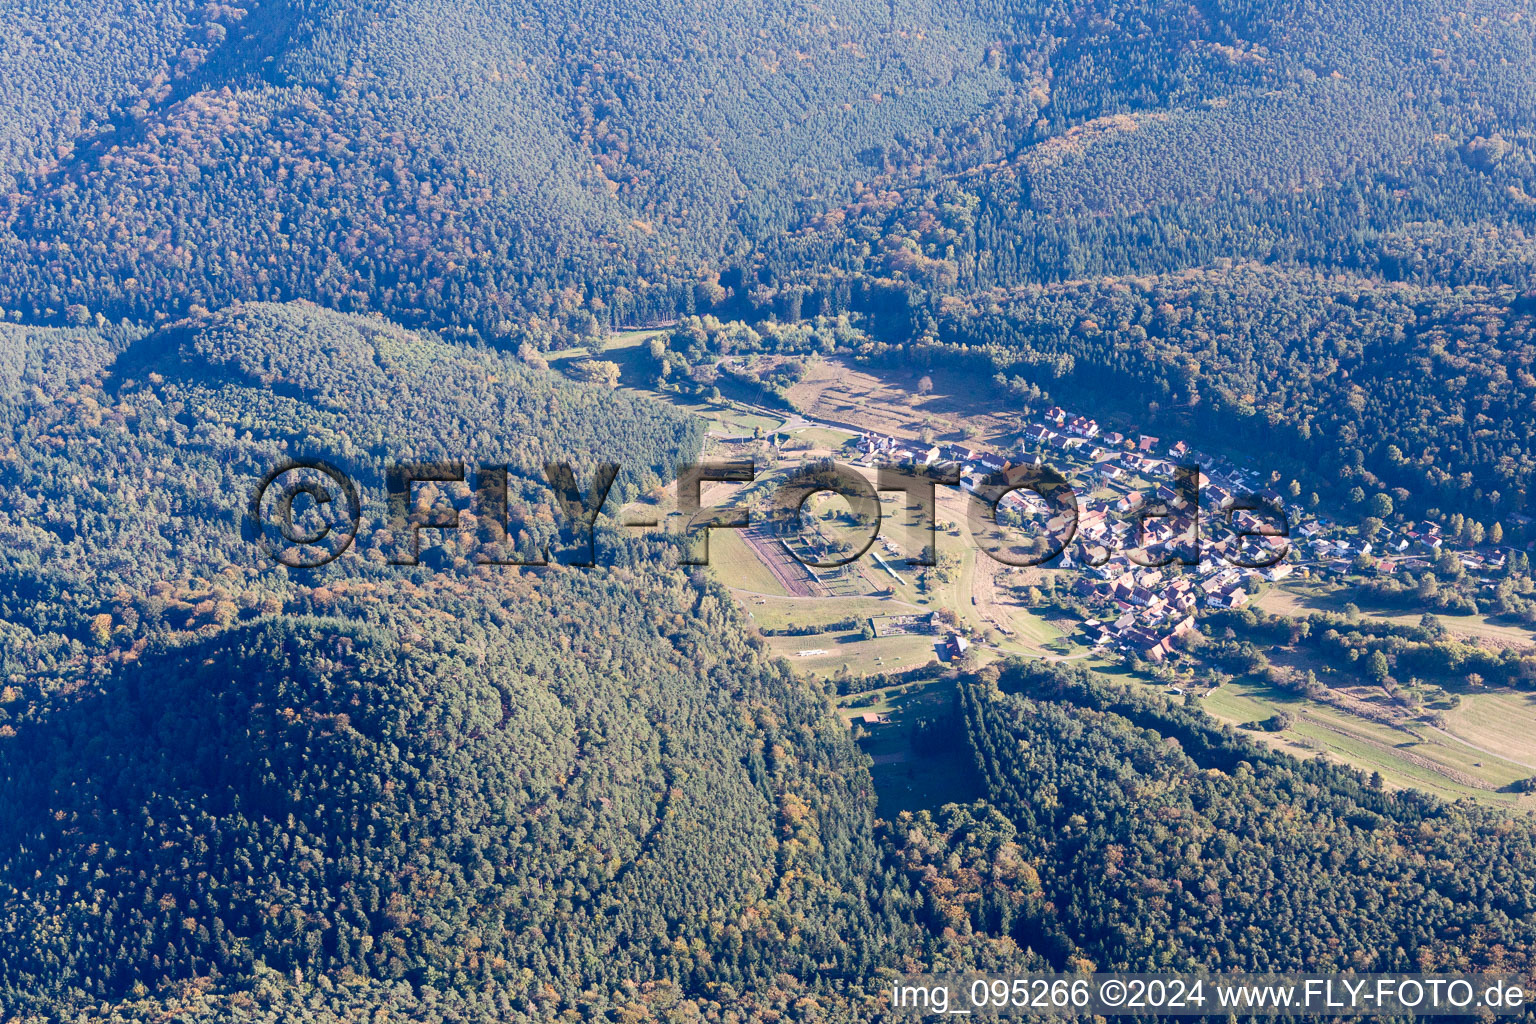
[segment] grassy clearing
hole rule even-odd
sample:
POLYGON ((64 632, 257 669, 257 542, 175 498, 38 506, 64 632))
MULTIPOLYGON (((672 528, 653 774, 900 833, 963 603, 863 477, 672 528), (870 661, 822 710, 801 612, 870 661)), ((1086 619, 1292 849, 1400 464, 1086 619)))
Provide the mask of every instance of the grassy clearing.
POLYGON ((789 402, 807 415, 864 429, 916 438, 929 429, 937 440, 964 441, 969 430, 977 441, 1009 438, 1015 430, 1010 414, 996 411, 1009 409, 1010 397, 987 378, 980 378, 969 370, 930 367, 908 373, 886 370, 880 377, 846 360, 831 357, 811 364, 805 377, 789 391, 789 402), (935 389, 928 395, 918 395, 918 384, 927 375, 935 389))
POLYGON ((818 427, 807 427, 794 431, 793 437, 796 441, 808 444, 812 449, 839 452, 856 436, 852 433, 847 431, 818 427))
POLYGON ((1030 648, 1043 648, 1061 639, 1064 635, 1061 630, 1039 614, 1019 605, 1005 604, 998 604, 993 607, 1005 626, 1013 631, 1014 638, 1030 648))
POLYGON ((1134 683, 1149 684, 1149 679, 1138 675, 1118 660, 1096 651, 1082 664, 1097 674, 1118 683, 1134 683))
POLYGON ((751 437, 756 430, 766 435, 778 430, 784 423, 783 417, 763 413, 746 406, 733 403, 711 404, 673 402, 678 406, 693 412, 706 420, 713 435, 723 437, 751 437))
POLYGON ((580 346, 576 346, 557 350, 552 350, 544 353, 544 357, 551 366, 559 367, 562 363, 589 358, 591 354, 587 348, 580 346))
POLYGON ((775 630, 803 626, 821 626, 851 618, 862 620, 875 616, 903 614, 912 610, 893 602, 877 598, 817 598, 801 599, 763 597, 741 594, 741 602, 759 628, 775 630))
POLYGON ((568 361, 572 359, 597 358, 609 359, 623 365, 621 357, 639 348, 651 338, 669 333, 664 329, 641 329, 630 331, 618 332, 608 335, 600 351, 594 352, 593 348, 586 346, 574 346, 545 353, 546 360, 553 364, 568 361))
POLYGON ((655 391, 645 387, 628 385, 627 381, 621 385, 624 389, 656 401, 664 402, 703 419, 710 435, 719 438, 751 438, 756 431, 766 436, 776 431, 786 422, 782 416, 768 413, 745 404, 726 400, 716 403, 689 400, 673 392, 655 391))
POLYGON ((606 350, 611 351, 622 351, 636 348, 655 336, 664 336, 669 333, 669 329, 636 329, 638 330, 616 332, 608 336, 606 350))
POLYGON ((1475 748, 1480 748, 1529 770, 1530 775, 1536 775, 1536 694, 1506 691, 1463 695, 1461 707, 1445 713, 1447 733, 1475 748))
POLYGON ((1245 680, 1236 680, 1212 692, 1204 699, 1203 706, 1208 713, 1226 722, 1237 724, 1261 720, 1272 715, 1278 710, 1291 707, 1292 702, 1279 700, 1277 696, 1266 699, 1258 695, 1256 686, 1245 680))
POLYGON ((865 640, 859 630, 806 636, 770 637, 766 640, 772 652, 787 659, 796 670, 825 677, 834 675, 844 668, 853 675, 907 670, 936 660, 935 637, 924 635, 901 635, 865 640), (800 651, 820 650, 824 653, 803 656, 800 651))
POLYGON ((757 556, 736 530, 711 530, 709 542, 709 566, 716 579, 731 587, 746 591, 783 597, 787 592, 770 570, 757 556))
POLYGON ((982 798, 984 794, 974 766, 966 760, 962 750, 948 753, 933 754, 904 761, 878 763, 871 769, 876 796, 877 814, 891 820, 902 811, 935 810, 949 803, 966 803, 982 798))
MULTIPOLYGON (((1499 791, 1532 773, 1506 759, 1477 750, 1422 724, 1396 729, 1273 688, 1256 680, 1244 678, 1229 683, 1204 698, 1203 708, 1218 719, 1236 725, 1263 720, 1284 709, 1296 717, 1291 728, 1281 733, 1250 732, 1253 738, 1302 757, 1323 753, 1365 771, 1378 771, 1390 785, 1423 789, 1448 799, 1470 798, 1507 807, 1536 807, 1536 799, 1499 791)), ((1479 708, 1463 703, 1470 729, 1498 712, 1491 701, 1479 708)), ((1536 710, 1526 708, 1525 713, 1536 717, 1536 710)))

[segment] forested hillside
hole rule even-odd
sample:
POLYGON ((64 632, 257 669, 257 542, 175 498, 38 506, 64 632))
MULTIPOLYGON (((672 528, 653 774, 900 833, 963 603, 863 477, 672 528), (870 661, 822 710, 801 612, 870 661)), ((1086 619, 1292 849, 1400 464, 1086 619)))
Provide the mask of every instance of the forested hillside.
POLYGON ((960 690, 969 746, 986 781, 989 805, 895 824, 909 872, 941 903, 948 903, 979 930, 1008 930, 1067 961, 1085 961, 1103 970, 1363 971, 1532 970, 1536 901, 1529 869, 1536 852, 1529 826, 1467 805, 1448 805, 1410 791, 1388 793, 1351 769, 1276 754, 1217 725, 1200 711, 1173 707, 1162 697, 1094 680, 1081 669, 1018 663, 984 671, 960 690), (995 857, 1009 846, 1030 860, 1013 890, 1055 908, 1055 920, 1007 904, 1006 895, 964 880, 980 849, 995 857))
MULTIPOLYGON (((1089 290, 1117 292, 1126 278, 1197 272, 1219 291, 1242 292, 1226 260, 1262 262, 1272 276, 1225 330, 1163 328, 1163 355, 1129 361, 1114 329, 1084 330, 1071 355, 1086 367, 1111 367, 1163 404, 1189 396, 1169 360, 1201 380, 1212 426, 1228 432, 1255 406, 1301 440, 1361 453, 1360 471, 1407 490, 1418 512, 1445 502, 1446 480, 1472 474, 1470 503, 1484 519, 1526 506, 1530 439, 1518 425, 1435 454, 1444 465, 1403 471, 1390 449, 1416 465, 1427 447, 1412 421, 1493 416, 1497 406, 1425 409, 1390 385, 1352 435, 1328 417, 1348 397, 1331 378, 1337 355, 1286 342, 1308 323, 1332 320, 1340 289, 1400 308, 1389 323, 1362 328, 1408 335, 1367 378, 1436 357, 1434 337, 1478 320, 1478 358, 1518 384, 1536 187, 1532 18, 1498 5, 1207 3, 1184 7, 1105 0, 1087 6, 1022 2, 770 4, 457 4, 274 0, 250 6, 157 4, 61 12, 17 0, 3 54, 9 109, 0 214, 0 308, 26 323, 159 322, 241 301, 303 299, 508 346, 558 346, 617 323, 652 322, 699 310, 752 319, 862 311, 890 345, 945 332, 966 344, 1013 346, 1026 367, 1057 328, 1009 311, 1023 287, 1098 280, 1089 290), (1229 332, 1236 340, 1229 366, 1200 353, 1229 332), (1297 392, 1303 407, 1274 412, 1267 397, 1297 392), (956 323, 953 305, 994 315, 956 323), (1278 315, 1281 352, 1262 351, 1278 315)), ((1070 314, 1074 329, 1116 314, 1087 302, 1070 314)))
POLYGON ((14 130, 11 190, 0 218, 0 304, 33 317, 65 317, 67 308, 147 320, 238 300, 304 298, 345 309, 375 309, 412 323, 473 328, 490 338, 675 314, 696 300, 694 284, 738 264, 761 278, 737 283, 741 303, 755 290, 812 284, 826 270, 870 272, 938 290, 1108 272, 1164 270, 1225 255, 1326 254, 1352 232, 1410 220, 1504 221, 1529 217, 1530 22, 1504 11, 1339 2, 1297 13, 1284 4, 1225 5, 965 3, 699 4, 462 5, 277 0, 253 6, 83 13, 14 34, 18 110, 56 96, 52 133, 14 130), (938 243, 933 273, 879 264, 892 253, 885 209, 919 210, 957 189, 975 224, 938 243), (87 28, 124 32, 124 45, 42 69, 25 56, 42 46, 66 47, 87 28), (123 71, 118 50, 140 55, 141 81, 123 71), (178 56, 158 72, 154 54, 175 50, 178 56))
POLYGON ((978 371, 1034 383, 1062 400, 1090 403, 1110 379, 1155 421, 1253 453, 1342 501, 1356 487, 1365 495, 1387 494, 1405 510, 1459 512, 1490 524, 1528 507, 1536 464, 1536 334, 1536 300, 1481 283, 1456 286, 1384 281, 1377 277, 1248 263, 1154 277, 1112 277, 1089 284, 1028 288, 990 295, 988 303, 950 304, 939 323, 934 348, 905 352, 907 358, 965 360, 978 371))
MULTIPOLYGON (((168 17, 158 44, 217 38, 218 46, 184 56, 181 75, 141 86, 107 104, 62 150, 33 153, 15 162, 18 187, 7 202, 2 306, 62 314, 68 304, 140 319, 238 300, 303 297, 345 309, 377 309, 414 323, 474 327, 491 337, 527 332, 526 314, 563 321, 577 314, 652 318, 672 308, 694 273, 675 264, 719 254, 729 242, 780 229, 802 213, 797 197, 807 190, 842 194, 890 139, 927 136, 977 116, 1010 81, 983 49, 991 33, 972 17, 926 0, 891 5, 705 4, 386 4, 355 0, 300 4, 276 0, 246 9, 208 5, 194 27, 168 17), (56 259, 69 286, 57 289, 37 275, 56 259)), ((111 68, 88 70, 108 88, 111 68)), ((50 82, 24 83, 33 100, 50 82)))
POLYGON ((290 1016, 294 999, 320 1013, 385 1004, 438 1018, 437 993, 497 1019, 543 1019, 565 1007, 668 1006, 686 999, 738 1008, 792 1002, 874 970, 880 948, 923 949, 900 878, 886 878, 873 837, 867 772, 817 696, 764 658, 723 593, 663 567, 664 555, 609 536, 603 568, 478 571, 433 546, 418 570, 354 554, 317 573, 290 574, 258 559, 238 520, 256 479, 284 453, 331 453, 377 495, 384 460, 454 456, 508 461, 523 482, 512 494, 512 518, 558 543, 561 522, 535 468, 545 456, 617 459, 654 482, 697 450, 697 425, 664 408, 527 369, 512 358, 309 307, 251 305, 171 325, 155 333, 6 328, 3 340, 5 543, 13 556, 0 580, 5 685, 0 697, 0 1001, 5 1017, 75 1005, 206 1005, 215 1018, 240 1005, 290 1016))
MULTIPOLYGON (((362 504, 364 540, 387 528, 383 473, 387 463, 444 459, 510 466, 510 538, 522 551, 548 544, 564 517, 543 477, 544 460, 569 460, 583 480, 589 466, 606 459, 624 467, 611 493, 613 506, 671 476, 677 462, 697 455, 700 425, 670 408, 601 389, 576 386, 494 350, 455 346, 378 320, 340 315, 309 306, 255 304, 178 322, 154 332, 0 328, 0 378, 16 401, 0 405, 6 424, 0 451, 1 531, 13 571, 22 571, 11 622, 39 621, 38 643, 57 632, 84 641, 93 615, 113 614, 120 589, 146 600, 151 583, 175 590, 208 591, 190 580, 232 580, 235 591, 280 586, 242 530, 242 516, 259 479, 286 457, 326 459, 351 474, 373 499, 362 504), (26 587, 45 583, 59 596, 28 609, 26 587)), ((388 548, 361 544, 347 571, 381 570, 388 548)), ((200 625, 230 616, 227 609, 187 619, 200 625)), ((28 647, 5 652, 20 662, 37 657, 28 647)))
POLYGON ((851 748, 786 675, 762 665, 716 595, 695 593, 679 578, 569 574, 559 579, 410 589, 345 585, 289 603, 285 613, 120 659, 91 683, 9 716, 1 805, 4 1002, 14 1007, 76 994, 107 1000, 196 983, 247 984, 269 969, 285 984, 351 987, 399 981, 459 990, 493 987, 504 1004, 530 1014, 582 1001, 589 985, 615 992, 636 978, 773 987, 773 975, 858 974, 870 968, 879 942, 902 942, 899 898, 883 920, 856 893, 882 884, 851 748))
MULTIPOLYGON (((820 687, 776 661, 724 589, 675 565, 674 540, 596 521, 597 566, 570 568, 585 540, 546 481, 546 462, 570 461, 583 488, 599 461, 623 466, 606 508, 655 492, 704 448, 704 422, 630 389, 576 384, 546 367, 619 325, 681 323, 637 361, 661 388, 706 398, 733 347, 970 370, 1026 404, 1103 402, 1210 448, 1247 448, 1345 508, 1389 508, 1483 527, 1536 510, 1536 12, 1524 4, 1332 0, 821 0, 240 0, 0 0, 0 872, 0 1017, 7 1020, 858 1021, 882 1019, 881 992, 909 971, 993 969, 1536 970, 1536 854, 1529 822, 1439 801, 1253 744, 1201 714, 1056 665, 954 672, 953 748, 977 768, 983 800, 878 820, 869 768, 820 687), (356 545, 326 568, 291 572, 264 558, 245 518, 256 482, 286 458, 327 459, 362 487, 356 545), (423 500, 462 509, 457 534, 425 532, 419 564, 392 564, 385 466, 444 458, 507 468, 505 552, 540 568, 479 563, 487 518, 466 484, 422 487, 423 500)), ((805 367, 764 359, 760 394, 782 398, 805 367)))

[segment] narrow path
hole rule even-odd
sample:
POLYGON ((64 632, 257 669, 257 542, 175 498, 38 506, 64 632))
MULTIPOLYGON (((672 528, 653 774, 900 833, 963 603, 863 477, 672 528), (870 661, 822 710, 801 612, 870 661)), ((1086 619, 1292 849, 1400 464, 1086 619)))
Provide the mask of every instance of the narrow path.
POLYGON ((1468 748, 1505 762, 1536 772, 1536 765, 1514 759, 1505 754, 1499 753, 1471 742, 1457 735, 1439 727, 1425 724, 1423 727, 1468 748))
MULTIPOLYGON (((1388 745, 1381 741, 1322 720, 1311 715, 1308 720, 1310 724, 1377 752, 1385 760, 1368 762, 1389 771, 1393 770, 1391 760, 1405 761, 1414 766, 1439 776, 1456 785, 1469 789, 1490 792, 1496 791, 1494 784, 1417 753, 1388 745)), ((1338 751, 1330 751, 1334 756, 1348 763, 1353 759, 1338 751)))

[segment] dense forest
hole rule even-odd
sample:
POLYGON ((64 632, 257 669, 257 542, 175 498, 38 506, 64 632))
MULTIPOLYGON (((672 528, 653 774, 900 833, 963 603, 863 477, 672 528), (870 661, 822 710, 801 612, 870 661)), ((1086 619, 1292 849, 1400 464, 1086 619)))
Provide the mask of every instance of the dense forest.
POLYGON ((1536 302, 1480 286, 1452 288, 1246 264, 1140 280, 1113 278, 1088 287, 1037 288, 1015 293, 987 308, 956 309, 940 323, 937 358, 973 359, 978 367, 1038 382, 1063 400, 1083 401, 1106 380, 1116 381, 1158 420, 1202 437, 1221 435, 1232 448, 1270 459, 1273 452, 1289 467, 1310 467, 1309 486, 1342 498, 1358 486, 1367 496, 1387 492, 1405 511, 1438 509, 1492 522, 1529 509, 1536 470, 1536 378, 1532 374, 1536 302))
POLYGON ((240 302, 302 299, 511 348, 559 346, 617 324, 656 322, 695 312, 752 320, 865 312, 877 342, 900 347, 927 340, 987 351, 995 371, 1091 381, 1108 371, 1210 432, 1273 430, 1331 460, 1330 477, 1404 488, 1420 513, 1458 499, 1489 521, 1527 508, 1532 440, 1526 432, 1531 235, 1536 209, 1532 19, 1495 5, 1207 3, 1181 8, 1116 0, 1080 5, 1023 2, 771 4, 383 4, 368 0, 270 0, 247 7, 150 2, 92 11, 18 2, 0 59, 9 114, 0 139, 0 310, 27 323, 158 323, 240 302))
MULTIPOLYGON (((727 375, 779 406, 803 367, 790 358, 751 371, 719 362, 732 352, 837 353, 872 362, 966 367, 1033 405, 1111 402, 1206 445, 1249 450, 1340 501, 1442 519, 1470 537, 1536 510, 1536 20, 1517 4, 1248 0, 848 0, 703 3, 687 0, 0 1, 0 847, 0 1016, 8 1020, 849 1021, 882 1020, 881 991, 905 972, 971 969, 1536 970, 1536 893, 1531 822, 1384 787, 1347 769, 1279 754, 1162 697, 1139 697, 1080 671, 1016 663, 953 676, 958 701, 932 735, 976 767, 982 800, 879 818, 867 759, 830 712, 831 691, 776 662, 724 589, 677 565, 671 538, 621 529, 612 511, 665 485, 705 444, 701 420, 613 385, 617 368, 591 360, 585 384, 549 371, 543 355, 629 324, 671 326, 650 348, 651 384, 706 401, 727 375), (342 558, 314 571, 275 567, 249 535, 252 488, 285 459, 326 459, 361 487, 358 539, 342 558), (422 507, 459 509, 457 531, 423 529, 419 560, 399 559, 386 466, 449 460, 506 469, 505 503, 483 507, 474 475, 417 488, 422 507), (581 488, 602 461, 622 466, 592 540, 597 566, 571 569, 588 543, 545 467, 566 461, 581 488)), ((1529 661, 1448 641, 1428 625, 1381 628, 1321 616, 1296 624, 1245 611, 1206 623, 1212 662, 1266 667, 1257 641, 1300 628, 1316 655, 1528 686, 1529 661)), ((1512 583, 1475 594, 1439 566, 1376 589, 1438 609, 1530 611, 1512 583)))
POLYGON ((90 683, 12 717, 4 764, 4 996, 117 998, 274 974, 285 985, 352 988, 396 981, 448 989, 496 988, 504 1005, 533 1016, 645 978, 698 990, 711 985, 770 987, 773 975, 862 977, 881 942, 901 941, 903 921, 881 919, 859 892, 882 885, 849 746, 787 675, 758 659, 715 593, 696 593, 684 582, 566 572, 557 584, 531 580, 401 594, 347 585, 294 602, 282 615, 170 645, 155 644, 90 683))
POLYGON ((1443 802, 1408 791, 1388 792, 1353 770, 1270 752, 1195 711, 1172 706, 1162 697, 1095 681, 1084 670, 1015 663, 961 688, 969 742, 987 782, 990 803, 1033 843, 1041 889, 1085 957, 1102 969, 1189 969, 1214 965, 1257 972, 1309 969, 1401 970, 1531 970, 1536 891, 1527 868, 1536 852, 1531 831, 1492 812, 1443 802))
MULTIPOLYGON (((0 450, 1 529, 17 594, 4 617, 38 634, 89 642, 92 617, 108 613, 119 626, 131 599, 148 600, 150 586, 205 594, 222 580, 247 593, 247 615, 260 609, 259 592, 279 585, 242 531, 244 511, 258 479, 286 457, 327 459, 352 476, 373 500, 364 503, 357 555, 365 567, 383 568, 392 549, 383 479, 387 463, 454 459, 509 467, 508 540, 521 552, 548 546, 566 519, 542 474, 545 461, 569 461, 580 478, 604 459, 623 466, 609 499, 611 508, 656 485, 698 452, 701 426, 674 410, 605 389, 574 385, 492 349, 456 346, 370 318, 345 316, 308 306, 254 304, 167 325, 156 332, 1 328, 5 431, 0 450), (45 582, 55 596, 34 605, 24 590, 45 582)), ((235 609, 181 616, 161 603, 151 618, 177 628, 227 620, 235 609)), ((5 651, 21 667, 38 653, 23 646, 5 651)), ((434 556, 464 564, 466 553, 448 544, 434 556)), ((467 514, 455 536, 474 537, 473 517, 467 514)))
POLYGON ((1079 5, 1005 1, 701 5, 685 2, 478 5, 274 0, 247 7, 150 3, 56 17, 22 9, 4 55, 9 108, 0 240, 0 305, 30 317, 65 318, 69 309, 148 321, 239 300, 304 298, 345 309, 375 309, 412 324, 473 329, 490 339, 675 315, 698 302, 760 303, 783 287, 812 287, 819 303, 848 299, 847 285, 891 283, 925 304, 938 294, 1110 273, 1162 272, 1233 256, 1304 261, 1390 260, 1389 275, 1423 261, 1418 253, 1383 253, 1382 235, 1422 223, 1519 229, 1532 215, 1530 22, 1511 11, 1432 4, 1408 10, 1343 0, 1297 13, 1286 4, 1208 3, 1185 9, 1115 0, 1079 5), (94 31, 112 41, 105 54, 81 43, 94 31), (37 52, 62 50, 72 59, 40 64, 37 52))
POLYGON ((440 992, 477 1002, 474 1015, 539 1019, 565 1007, 667 1006, 686 996, 732 1007, 791 1000, 874 969, 882 942, 917 948, 900 880, 887 884, 872 834, 867 773, 815 694, 762 656, 725 594, 673 570, 645 542, 605 536, 605 565, 594 570, 474 568, 434 543, 416 570, 357 554, 305 575, 257 564, 238 516, 256 477, 284 452, 323 451, 348 464, 377 496, 384 459, 457 455, 503 460, 515 473, 508 519, 557 542, 567 527, 532 468, 551 455, 617 459, 654 482, 698 448, 697 426, 666 409, 528 369, 513 358, 310 307, 249 305, 143 332, 4 328, 6 543, 15 556, 0 583, 5 683, 0 699, 0 1002, 7 1016, 76 1004, 168 1005, 208 995, 218 1007, 406 1005, 440 992))
POLYGON ((1536 953, 1536 894, 1528 867, 1536 854, 1529 825, 1465 803, 1450 805, 1411 791, 1387 791, 1378 779, 1316 759, 1304 762, 1259 745, 1194 708, 1177 706, 1159 694, 1104 681, 1079 668, 1016 662, 983 669, 961 680, 955 717, 987 791, 984 801, 896 816, 880 832, 918 893, 928 926, 1028 946, 1062 971, 1506 971, 1529 976, 1536 953))

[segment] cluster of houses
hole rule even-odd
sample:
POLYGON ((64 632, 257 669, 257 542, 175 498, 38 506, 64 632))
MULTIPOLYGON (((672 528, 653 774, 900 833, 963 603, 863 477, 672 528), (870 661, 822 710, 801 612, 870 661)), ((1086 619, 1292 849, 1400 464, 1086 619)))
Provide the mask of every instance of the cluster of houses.
MULTIPOLYGON (((1103 432, 1096 421, 1055 407, 1024 431, 1018 448, 1005 455, 955 444, 921 445, 879 434, 863 434, 854 441, 864 461, 957 466, 962 488, 970 492, 987 482, 1019 483, 1036 467, 1047 463, 1071 479, 1079 499, 1075 538, 1054 565, 1084 570, 1073 591, 1104 617, 1087 623, 1088 640, 1159 663, 1171 653, 1177 638, 1194 628, 1197 606, 1239 608, 1249 600, 1244 578, 1253 570, 1273 579, 1285 578, 1293 569, 1283 560, 1290 542, 1285 536, 1262 536, 1270 522, 1251 511, 1226 511, 1238 496, 1257 492, 1293 522, 1302 510, 1288 506, 1279 493, 1261 488, 1256 476, 1194 451, 1182 440, 1164 448, 1157 437, 1103 432), (1152 561, 1189 552, 1198 522, 1204 556, 1196 567, 1168 570, 1142 568, 1130 562, 1123 553, 1138 548, 1152 561), (1178 465, 1204 466, 1197 474, 1203 512, 1185 507, 1173 483, 1178 465), (1199 519, 1228 520, 1245 538, 1210 540, 1221 532, 1199 519), (1134 516, 1150 500, 1168 507, 1174 514, 1140 519, 1134 516), (1229 565, 1227 554, 1250 563, 1273 563, 1260 571, 1229 565)), ((1027 507, 1027 499, 1015 491, 1002 502, 1027 507)), ((1067 523, 1054 518, 1044 525, 1059 536, 1067 523)))
POLYGON ((1244 581, 1248 572, 1213 559, 1203 559, 1194 573, 1172 572, 1153 568, 1099 567, 1088 569, 1073 585, 1070 591, 1104 617, 1091 619, 1083 625, 1089 644, 1130 654, 1160 664, 1173 650, 1177 639, 1194 629, 1198 607, 1242 608, 1250 599, 1244 581))
POLYGON ((961 461, 970 450, 963 446, 950 444, 940 445, 930 445, 875 433, 862 433, 855 438, 854 443, 860 456, 854 465, 895 464, 935 465, 942 463, 961 461))
MULTIPOLYGON (((897 462, 929 466, 951 464, 959 468, 961 486, 968 491, 999 479, 1016 485, 1038 466, 1049 465, 1071 480, 1078 498, 1077 535, 1053 565, 1083 570, 1072 589, 1099 616, 1084 625, 1090 642, 1161 663, 1173 650, 1179 637, 1193 629, 1197 607, 1241 608, 1250 600, 1245 580, 1253 574, 1275 583, 1303 568, 1315 575, 1341 575, 1353 571, 1361 555, 1373 555, 1378 572, 1426 568, 1447 542, 1440 525, 1430 522, 1384 528, 1368 542, 1279 493, 1257 474, 1177 441, 1165 446, 1158 437, 1104 431, 1096 421, 1057 406, 1024 430, 1017 447, 1004 454, 957 444, 929 445, 872 433, 859 436, 855 442, 865 464, 897 462), (1131 561, 1125 552, 1141 549, 1151 561, 1187 553, 1197 529, 1201 554, 1198 564, 1149 570, 1131 561), (1200 509, 1185 509, 1174 484, 1179 466, 1198 466, 1200 509), (1151 500, 1174 513, 1142 519, 1136 515, 1151 500), (1258 496, 1268 511, 1233 507, 1248 496, 1258 496), (1279 532, 1271 511, 1283 514, 1287 528, 1279 532)), ((1457 552, 1470 573, 1501 570, 1506 551, 1457 552)), ((1027 507, 1028 500, 1016 493, 1004 499, 1027 507)))
MULTIPOLYGON (((1391 575, 1401 570, 1421 571, 1430 567, 1438 553, 1450 547, 1439 524, 1425 521, 1402 527, 1383 526, 1373 541, 1345 535, 1327 518, 1320 517, 1302 523, 1293 530, 1293 545, 1299 564, 1308 564, 1316 574, 1341 576, 1355 571, 1357 559, 1362 555, 1374 558, 1374 572, 1381 575, 1391 575)), ((1456 554, 1465 569, 1473 575, 1497 573, 1505 568, 1510 549, 1492 547, 1478 550, 1457 549, 1456 554)))
MULTIPOLYGON (((959 484, 967 493, 998 479, 1006 486, 1018 484, 1044 464, 1066 474, 1079 498, 1074 543, 1061 555, 1060 568, 1102 564, 1117 552, 1140 548, 1156 557, 1161 550, 1174 551, 1193 536, 1197 510, 1186 509, 1174 483, 1177 466, 1195 464, 1206 467, 1197 472, 1204 519, 1231 523, 1231 531, 1246 536, 1241 548, 1247 562, 1272 562, 1285 553, 1289 541, 1283 535, 1257 536, 1272 531, 1272 521, 1252 511, 1227 512, 1238 496, 1256 492, 1294 523, 1301 513, 1300 507, 1290 506, 1272 489, 1259 489, 1255 475, 1220 464, 1180 442, 1160 451, 1158 438, 1143 434, 1134 440, 1112 432, 1102 434, 1096 421, 1055 408, 1047 412, 1047 424, 1058 423, 1059 429, 1037 423, 1026 430, 1017 449, 1006 455, 956 444, 916 445, 902 439, 870 433, 858 436, 855 443, 864 464, 890 462, 930 466, 949 465, 959 468, 959 484), (1166 516, 1135 516, 1150 499, 1174 512, 1166 516)), ((1003 497, 1002 507, 1016 507, 1022 514, 1032 508, 1024 491, 1013 491, 1003 497)), ((1220 537, 1224 530, 1202 526, 1202 538, 1220 537)), ((1219 554, 1228 546, 1239 554, 1236 540, 1215 542, 1219 554)), ((1065 520, 1053 520, 1045 525, 1059 536, 1065 520)))

